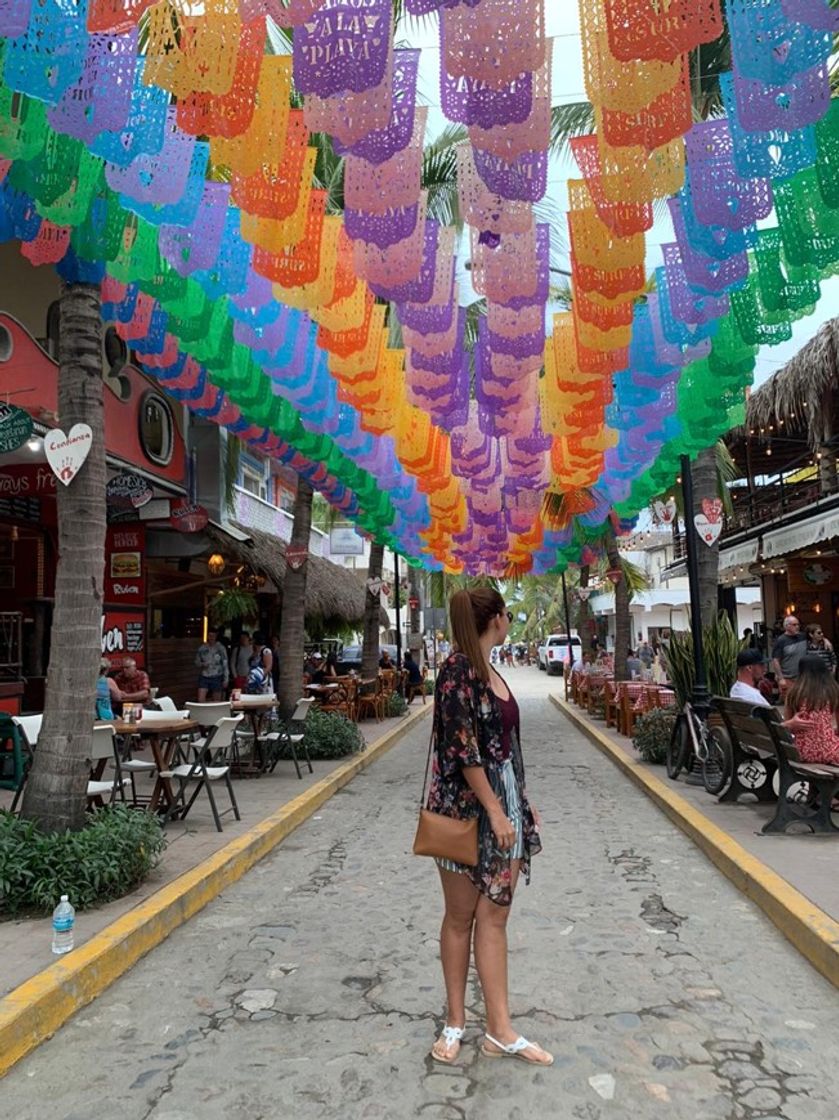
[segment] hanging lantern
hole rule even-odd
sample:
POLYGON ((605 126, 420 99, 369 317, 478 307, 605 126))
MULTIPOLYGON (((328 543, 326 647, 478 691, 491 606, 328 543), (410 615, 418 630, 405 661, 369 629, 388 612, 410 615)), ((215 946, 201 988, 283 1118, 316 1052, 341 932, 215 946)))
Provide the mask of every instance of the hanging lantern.
POLYGON ((208 569, 211 575, 216 576, 220 576, 226 567, 224 557, 218 553, 213 553, 209 558, 207 562, 208 569))

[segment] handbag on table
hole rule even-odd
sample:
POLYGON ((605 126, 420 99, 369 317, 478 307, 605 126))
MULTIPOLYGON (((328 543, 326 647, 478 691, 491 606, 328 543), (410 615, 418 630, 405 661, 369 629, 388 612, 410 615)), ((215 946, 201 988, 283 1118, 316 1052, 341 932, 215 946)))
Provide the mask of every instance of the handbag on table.
POLYGON ((418 824, 413 846, 413 854, 421 856, 427 856, 445 859, 471 867, 478 863, 478 818, 461 819, 450 817, 425 808, 426 789, 435 739, 434 729, 432 728, 421 798, 418 824))

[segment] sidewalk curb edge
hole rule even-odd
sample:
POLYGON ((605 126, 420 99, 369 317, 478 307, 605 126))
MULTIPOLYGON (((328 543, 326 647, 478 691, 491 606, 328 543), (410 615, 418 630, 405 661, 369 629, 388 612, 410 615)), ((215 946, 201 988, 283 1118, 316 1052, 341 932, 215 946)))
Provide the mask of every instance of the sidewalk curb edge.
POLYGON ((98 996, 136 962, 243 875, 357 775, 390 750, 417 723, 434 709, 431 703, 409 714, 405 720, 331 773, 199 864, 187 871, 109 925, 67 956, 28 979, 0 1000, 0 1078, 79 1010, 98 996))
POLYGON ((668 816, 727 877, 744 894, 757 904, 792 945, 835 987, 839 987, 839 923, 746 849, 661 780, 623 754, 610 740, 555 694, 551 692, 550 701, 581 731, 668 816))

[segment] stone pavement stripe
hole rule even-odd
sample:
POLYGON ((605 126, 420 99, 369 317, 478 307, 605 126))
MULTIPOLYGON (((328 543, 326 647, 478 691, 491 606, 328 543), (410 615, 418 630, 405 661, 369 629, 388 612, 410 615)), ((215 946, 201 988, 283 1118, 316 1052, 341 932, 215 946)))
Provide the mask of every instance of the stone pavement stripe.
POLYGON ((146 954, 271 851, 349 781, 395 745, 408 731, 434 708, 426 704, 358 755, 200 864, 166 886, 64 958, 58 960, 0 1000, 0 1079, 23 1057, 49 1037, 78 1010, 89 1003, 146 954))
POLYGON ((807 960, 835 986, 839 988, 839 924, 781 877, 700 812, 667 784, 635 764, 603 734, 562 698, 552 693, 550 698, 556 707, 630 778, 704 853, 732 882, 738 889, 758 905, 781 932, 807 960))

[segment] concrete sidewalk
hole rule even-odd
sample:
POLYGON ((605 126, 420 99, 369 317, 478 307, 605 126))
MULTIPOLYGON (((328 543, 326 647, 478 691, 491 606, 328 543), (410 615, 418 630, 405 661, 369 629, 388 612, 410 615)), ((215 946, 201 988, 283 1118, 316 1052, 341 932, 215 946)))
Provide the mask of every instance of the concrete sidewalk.
MULTIPOLYGON (((235 789, 242 820, 237 822, 231 814, 223 818, 223 833, 216 831, 206 796, 199 797, 185 822, 171 822, 166 829, 168 845, 158 866, 138 889, 123 898, 95 909, 76 914, 75 945, 81 946, 114 922, 121 918, 234 841, 246 835, 255 825, 306 793, 347 763, 348 759, 313 761, 313 775, 303 766, 303 779, 298 779, 291 761, 281 760, 273 773, 258 778, 235 780, 235 789)), ((0 999, 54 962, 51 952, 52 927, 48 916, 34 919, 0 921, 0 958, 3 962, 0 978, 0 999)), ((407 717, 358 724, 369 750, 411 723, 407 717)), ((8 807, 13 799, 10 791, 0 791, 0 808, 8 807)), ((409 717, 432 708, 417 701, 409 711, 409 717)), ((215 791, 222 809, 226 799, 223 792, 215 791)))
POLYGON ((668 780, 665 767, 642 762, 629 739, 564 699, 556 692, 550 696, 555 705, 665 812, 745 894, 754 900, 795 947, 838 988, 839 976, 839 837, 815 836, 808 832, 765 835, 759 831, 774 812, 772 804, 755 802, 721 803, 699 786, 687 785, 683 778, 675 782, 668 780))

